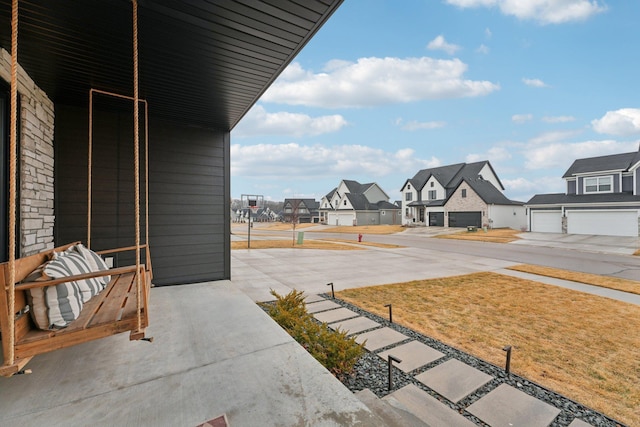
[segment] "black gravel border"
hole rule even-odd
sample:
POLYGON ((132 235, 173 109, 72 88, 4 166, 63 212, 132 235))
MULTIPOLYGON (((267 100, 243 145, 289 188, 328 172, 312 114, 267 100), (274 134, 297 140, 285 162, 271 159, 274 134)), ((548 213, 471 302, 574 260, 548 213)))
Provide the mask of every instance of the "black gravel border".
MULTIPOLYGON (((429 337, 397 324, 339 299, 332 299, 330 294, 318 294, 378 323, 383 327, 388 327, 401 333, 412 339, 423 343, 445 354, 442 358, 408 373, 405 373, 395 366, 392 371, 393 389, 397 390, 409 384, 413 384, 480 426, 488 425, 465 410, 470 405, 502 384, 507 384, 561 410, 560 414, 551 422, 550 427, 566 427, 575 419, 579 419, 596 427, 624 427, 624 424, 527 379, 512 373, 507 374, 504 369, 429 337), (450 359, 456 359, 485 373, 495 378, 457 403, 452 402, 415 379, 415 376, 450 359)), ((353 374, 341 380, 346 387, 355 392, 368 388, 379 397, 383 397, 390 393, 388 389, 388 364, 376 354, 410 341, 406 340, 371 352, 367 351, 356 364, 353 374)))

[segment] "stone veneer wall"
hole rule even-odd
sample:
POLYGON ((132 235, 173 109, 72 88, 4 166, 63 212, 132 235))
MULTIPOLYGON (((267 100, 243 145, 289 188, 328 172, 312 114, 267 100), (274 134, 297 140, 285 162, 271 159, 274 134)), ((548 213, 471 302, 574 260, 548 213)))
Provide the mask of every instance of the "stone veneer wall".
POLYGON ((446 219, 446 225, 449 226, 449 217, 448 213, 452 211, 478 211, 482 212, 482 223, 483 225, 488 223, 487 210, 487 205, 466 182, 462 182, 455 192, 446 203, 445 211, 446 219), (466 189, 467 197, 463 198, 461 194, 461 189, 466 189))
MULTIPOLYGON (((22 67, 18 69, 18 87, 20 111, 19 167, 20 171, 19 193, 21 242, 19 255, 24 256, 54 247, 54 225, 55 221, 54 206, 54 104, 42 90, 38 88, 22 67)), ((0 48, 0 78, 10 83, 10 71, 11 55, 5 50, 0 48)))

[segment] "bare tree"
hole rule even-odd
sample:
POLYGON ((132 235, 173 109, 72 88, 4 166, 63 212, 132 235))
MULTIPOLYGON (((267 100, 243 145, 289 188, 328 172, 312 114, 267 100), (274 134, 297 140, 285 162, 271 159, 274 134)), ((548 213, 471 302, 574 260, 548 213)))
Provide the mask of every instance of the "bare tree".
POLYGON ((288 205, 284 205, 284 212, 287 218, 292 225, 292 246, 295 246, 295 236, 296 226, 299 220, 300 206, 303 200, 299 199, 288 199, 288 205))

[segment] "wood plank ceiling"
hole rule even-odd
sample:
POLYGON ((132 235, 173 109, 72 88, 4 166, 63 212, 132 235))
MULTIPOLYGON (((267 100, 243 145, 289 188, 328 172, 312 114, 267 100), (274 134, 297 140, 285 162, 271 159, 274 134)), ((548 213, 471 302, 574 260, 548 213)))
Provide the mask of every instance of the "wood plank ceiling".
MULTIPOLYGON (((340 0, 139 0, 139 33, 140 97, 148 100, 152 116, 230 131, 248 110, 343 1, 340 0)), ((94 88, 129 95, 133 95, 132 58, 132 8, 129 0, 21 0, 18 51, 19 63, 54 102, 75 105, 87 105, 89 88, 94 88)), ((10 52, 10 18, 11 0, 0 0, 0 46, 10 52)))

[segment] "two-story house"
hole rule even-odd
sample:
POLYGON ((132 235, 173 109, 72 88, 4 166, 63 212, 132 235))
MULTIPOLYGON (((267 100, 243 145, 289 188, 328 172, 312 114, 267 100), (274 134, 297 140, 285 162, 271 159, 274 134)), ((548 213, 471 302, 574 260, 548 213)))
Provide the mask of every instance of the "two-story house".
POLYGON ((444 226, 452 227, 483 226, 498 228, 506 227, 518 229, 526 226, 527 222, 523 203, 510 200, 503 194, 504 188, 490 163, 486 161, 467 164, 461 163, 420 170, 413 178, 407 179, 401 189, 403 224, 407 225, 444 226))
POLYGON ((640 151, 619 154, 579 159, 575 160, 563 176, 566 183, 565 193, 539 194, 530 199, 526 205, 530 214, 530 231, 537 232, 622 236, 640 236, 640 151))
POLYGON ((339 185, 324 196, 321 201, 319 210, 321 222, 331 225, 366 225, 389 224, 400 224, 400 208, 389 201, 389 195, 376 183, 368 183, 364 184, 351 180, 342 180, 339 185))
POLYGON ((319 203, 314 199, 307 198, 303 199, 293 198, 288 198, 284 200, 283 209, 281 216, 284 222, 290 222, 294 221, 297 223, 319 223, 319 215, 318 211, 319 203))

